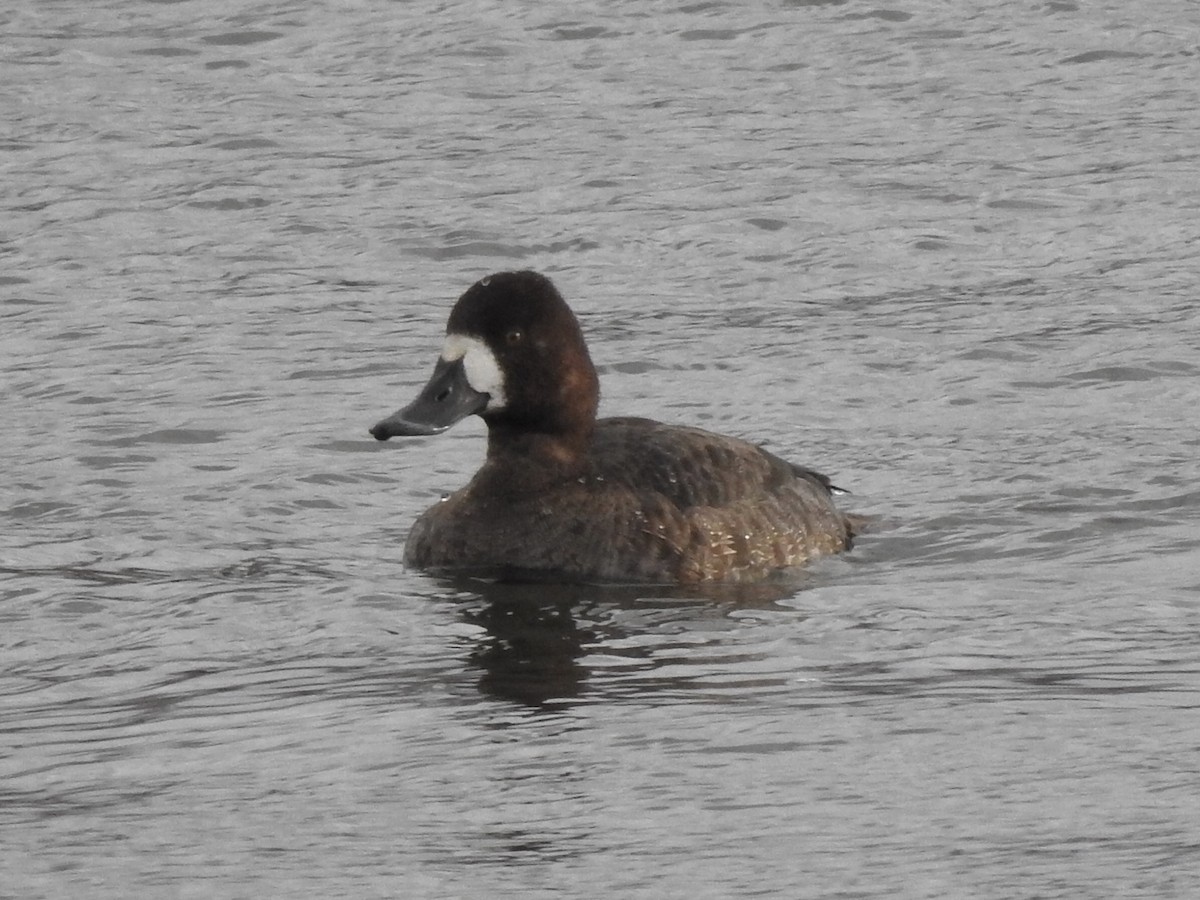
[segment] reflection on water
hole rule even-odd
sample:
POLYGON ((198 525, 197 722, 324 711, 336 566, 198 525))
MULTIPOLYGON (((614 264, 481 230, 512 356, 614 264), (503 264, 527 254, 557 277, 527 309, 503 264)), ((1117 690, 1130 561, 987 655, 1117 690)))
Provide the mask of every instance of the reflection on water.
MULTIPOLYGON (((796 591, 795 579, 790 583, 677 587, 560 585, 496 581, 479 578, 452 578, 444 576, 435 579, 455 594, 454 606, 465 621, 484 630, 478 645, 471 654, 471 662, 485 671, 478 686, 484 694, 536 706, 554 701, 556 706, 580 696, 588 690, 589 673, 584 654, 614 648, 627 635, 661 630, 684 631, 712 621, 723 621, 730 611, 766 607, 796 591)), ((619 654, 631 660, 648 658, 652 647, 626 643, 619 654)))
POLYGON ((549 588, 529 585, 525 591, 504 590, 497 584, 480 590, 480 602, 460 608, 463 619, 484 629, 484 637, 471 655, 471 663, 484 670, 478 685, 484 694, 536 706, 552 701, 575 699, 585 687, 587 671, 580 661, 585 645, 595 640, 596 634, 579 624, 573 612, 575 600, 549 588))

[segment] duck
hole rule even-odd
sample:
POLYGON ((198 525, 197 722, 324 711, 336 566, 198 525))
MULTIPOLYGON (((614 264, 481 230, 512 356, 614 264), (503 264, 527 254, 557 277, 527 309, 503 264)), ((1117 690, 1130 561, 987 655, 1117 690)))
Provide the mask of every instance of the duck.
POLYGON ((478 415, 487 426, 486 458, 470 482, 423 512, 412 526, 403 551, 406 567, 433 573, 476 575, 501 580, 573 583, 683 585, 757 582, 804 566, 813 559, 851 549, 861 519, 835 505, 837 489, 826 475, 787 461, 750 442, 697 428, 636 417, 597 417, 601 386, 578 320, 549 277, 531 270, 494 273, 473 283, 453 305, 432 375, 413 401, 368 430, 376 440, 437 435, 468 416, 478 415))

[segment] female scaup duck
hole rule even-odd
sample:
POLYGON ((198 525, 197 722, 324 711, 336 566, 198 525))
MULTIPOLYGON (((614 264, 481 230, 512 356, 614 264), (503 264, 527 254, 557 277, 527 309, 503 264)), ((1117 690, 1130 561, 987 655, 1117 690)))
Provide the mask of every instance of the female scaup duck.
POLYGON ((577 320, 549 279, 533 271, 497 273, 476 283, 464 293, 450 313, 444 345, 431 379, 413 403, 371 428, 374 438, 436 434, 474 413, 488 424, 487 460, 468 485, 421 514, 406 543, 405 563, 416 568, 557 581, 679 583, 752 581, 850 547, 856 520, 835 507, 828 477, 791 464, 754 445, 703 430, 629 417, 596 419, 600 385, 577 320))

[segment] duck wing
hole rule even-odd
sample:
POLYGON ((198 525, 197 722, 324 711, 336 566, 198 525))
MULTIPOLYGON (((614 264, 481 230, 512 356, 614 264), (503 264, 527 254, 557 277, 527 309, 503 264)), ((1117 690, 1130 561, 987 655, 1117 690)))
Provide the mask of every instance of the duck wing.
POLYGON ((697 507, 722 507, 739 502, 775 495, 798 482, 812 489, 816 496, 830 497, 833 487, 827 475, 788 462, 755 445, 739 439, 687 426, 670 425, 643 418, 621 417, 597 421, 590 462, 593 474, 638 489, 651 490, 665 497, 681 510, 697 507))

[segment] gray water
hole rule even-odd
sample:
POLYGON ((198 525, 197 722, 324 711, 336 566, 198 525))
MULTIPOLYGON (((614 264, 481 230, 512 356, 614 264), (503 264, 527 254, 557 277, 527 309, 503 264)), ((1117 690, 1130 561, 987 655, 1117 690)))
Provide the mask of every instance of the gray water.
POLYGON ((1189 0, 1141 2, 747 2, 555 4, 520 2, 64 2, 14 3, 0 13, 2 116, 0 538, 0 897, 842 898, 1195 897, 1200 890, 1200 462, 1196 285, 1200 277, 1200 7, 1189 0), (410 398, 430 371, 450 304, 476 277, 518 266, 547 271, 577 308, 602 374, 605 414, 636 413, 740 435, 832 475, 880 525, 849 555, 819 563, 790 591, 657 592, 451 584, 403 569, 401 546, 413 517, 479 465, 484 431, 476 420, 438 438, 376 444, 365 428, 410 398))

